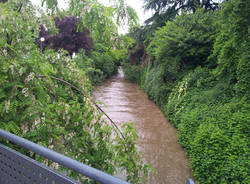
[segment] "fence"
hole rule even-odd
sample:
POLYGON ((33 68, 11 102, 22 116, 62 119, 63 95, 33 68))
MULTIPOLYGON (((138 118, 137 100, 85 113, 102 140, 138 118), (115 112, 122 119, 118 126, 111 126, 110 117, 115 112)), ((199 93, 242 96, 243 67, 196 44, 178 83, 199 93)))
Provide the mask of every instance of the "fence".
MULTIPOLYGON (((21 154, 16 151, 5 146, 0 143, 0 184, 15 184, 19 183, 26 184, 46 184, 71 184, 80 183, 68 177, 63 175, 28 157, 21 154)), ((46 148, 10 133, 0 129, 0 137, 1 137, 42 156, 48 159, 60 164, 81 174, 95 180, 105 184, 128 184, 128 182, 122 180, 96 169, 72 159, 68 157, 46 148)))
MULTIPOLYGON (((80 183, 48 167, 4 145, 0 144, 0 184, 20 184, 18 183, 27 184, 78 184, 80 183)), ((57 163, 58 163, 83 175, 100 182, 104 184, 130 184, 127 182, 122 180, 96 169, 72 159, 68 157, 46 148, 10 133, 0 129, 0 137, 29 150, 57 163)), ((185 184, 194 184, 193 179, 188 179, 185 184)))

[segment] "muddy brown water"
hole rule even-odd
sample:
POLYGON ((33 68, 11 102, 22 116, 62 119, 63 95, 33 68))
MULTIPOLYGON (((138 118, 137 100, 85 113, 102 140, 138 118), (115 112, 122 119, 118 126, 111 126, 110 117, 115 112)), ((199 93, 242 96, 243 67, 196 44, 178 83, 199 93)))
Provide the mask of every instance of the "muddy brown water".
POLYGON ((190 169, 187 158, 183 149, 177 142, 177 132, 166 119, 160 110, 137 85, 124 79, 124 75, 121 69, 118 74, 105 82, 100 86, 97 87, 94 93, 95 99, 97 101, 101 101, 108 106, 100 105, 110 117, 114 121, 119 125, 125 122, 134 122, 140 139, 137 142, 138 149, 143 152, 142 159, 156 169, 156 173, 150 173, 147 182, 149 184, 185 184, 186 180, 192 177, 191 169, 190 169))

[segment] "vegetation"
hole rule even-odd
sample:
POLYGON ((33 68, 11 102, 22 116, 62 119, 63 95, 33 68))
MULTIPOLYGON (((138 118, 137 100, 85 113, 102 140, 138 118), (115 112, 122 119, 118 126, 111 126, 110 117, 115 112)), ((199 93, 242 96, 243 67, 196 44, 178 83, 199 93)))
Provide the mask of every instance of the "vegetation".
MULTIPOLYGON (((146 8, 159 9, 158 13, 165 12, 164 25, 154 18, 155 23, 141 28, 132 29, 129 35, 135 40, 135 44, 130 49, 130 53, 135 53, 142 43, 145 49, 144 57, 137 57, 138 61, 136 62, 128 56, 123 63, 126 78, 138 83, 145 90, 149 97, 157 103, 170 121, 178 130, 179 141, 186 151, 195 177, 198 183, 249 183, 250 165, 249 159, 250 153, 249 147, 250 123, 250 75, 249 14, 249 3, 244 0, 232 0, 221 3, 218 9, 210 10, 201 5, 194 10, 185 10, 173 17, 167 10, 170 10, 169 1, 146 1, 146 8)), ((170 1, 174 4, 182 3, 182 1, 170 1)))
MULTIPOLYGON (((119 45, 116 24, 113 20, 110 13, 103 16, 109 20, 108 25, 103 25, 101 21, 95 22, 96 27, 86 22, 92 13, 102 8, 103 12, 108 11, 118 11, 117 7, 105 7, 94 0, 87 2, 93 5, 91 10, 77 16, 85 7, 83 1, 71 0, 70 10, 60 11, 57 7, 57 0, 46 0, 47 13, 39 10, 41 14, 39 18, 34 7, 29 0, 25 1, 0 1, 0 117, 1 121, 0 128, 10 132, 46 147, 53 149, 84 163, 111 174, 115 174, 117 167, 126 173, 128 181, 135 183, 141 183, 145 180, 149 167, 142 162, 135 146, 137 135, 133 125, 125 123, 122 128, 122 133, 101 118, 102 114, 98 112, 91 98, 92 85, 103 80, 116 72, 117 66, 124 54, 124 48, 119 45), (100 29, 108 29, 107 34, 115 34, 107 40, 110 35, 105 35, 100 41, 100 29), (76 58, 69 56, 77 52, 76 58), (80 44, 75 43, 77 39, 81 40, 80 44), (42 37, 46 40, 42 42, 42 37)), ((50 166, 57 167, 52 163, 39 156, 1 139, 1 143, 6 144, 29 156, 50 166)), ((59 170, 68 170, 68 175, 85 183, 96 183, 60 166, 59 170)), ((97 18, 102 18, 99 13, 97 18)), ((130 16, 126 17, 131 21, 130 16)))
POLYGON ((58 30, 58 33, 54 36, 49 34, 49 33, 43 25, 40 25, 40 29, 39 38, 36 39, 35 44, 36 44, 41 47, 42 50, 49 47, 54 49, 55 50, 63 49, 67 51, 71 56, 75 51, 75 53, 79 52, 80 49, 84 49, 86 53, 89 53, 93 46, 93 42, 91 38, 89 36, 89 31, 90 30, 86 29, 81 32, 78 25, 79 20, 73 16, 71 17, 63 16, 65 17, 58 18, 60 17, 55 17, 54 19, 55 25, 58 30), (43 40, 45 41, 41 41, 41 38, 45 39, 43 40))

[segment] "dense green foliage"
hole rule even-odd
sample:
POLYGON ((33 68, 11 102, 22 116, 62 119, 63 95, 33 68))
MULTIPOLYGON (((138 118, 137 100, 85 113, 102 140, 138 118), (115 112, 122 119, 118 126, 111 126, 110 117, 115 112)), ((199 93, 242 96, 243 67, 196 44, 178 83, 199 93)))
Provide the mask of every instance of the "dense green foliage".
POLYGON ((110 51, 104 52, 93 51, 90 56, 86 56, 84 52, 83 51, 78 54, 76 61, 78 65, 82 70, 86 72, 86 74, 93 84, 97 84, 104 81, 107 78, 116 73, 118 68, 119 62, 112 54, 110 51))
MULTIPOLYGON (((200 9, 191 14, 183 12, 172 21, 167 21, 165 26, 156 31, 150 44, 144 42, 147 49, 147 59, 141 59, 141 64, 137 65, 132 65, 130 60, 124 62, 123 66, 126 77, 138 83, 145 90, 149 97, 159 105, 166 116, 170 121, 179 131, 178 137, 181 144, 187 152, 192 169, 195 177, 199 183, 249 183, 250 165, 249 159, 250 155, 249 145, 250 125, 250 77, 249 12, 250 5, 244 0, 232 0, 223 3, 218 11, 212 12, 200 9)), ((137 41, 141 43, 140 37, 137 41)))
MULTIPOLYGON (((101 118, 102 114, 97 111, 91 99, 91 91, 93 87, 90 80, 94 83, 99 82, 105 78, 110 76, 115 72, 120 59, 123 54, 122 49, 114 50, 110 48, 102 51, 96 43, 95 49, 87 57, 82 50, 75 58, 71 58, 67 52, 63 50, 55 51, 46 48, 43 53, 34 43, 35 39, 38 35, 40 22, 46 22, 49 32, 56 30, 51 19, 44 13, 39 20, 36 16, 35 10, 31 3, 22 1, 10 1, 6 3, 0 3, 0 120, 0 128, 8 131, 41 145, 60 152, 79 161, 111 174, 114 174, 118 168, 126 173, 128 181, 135 183, 142 183, 146 176, 148 171, 148 166, 142 162, 135 146, 137 135, 133 124, 129 124, 125 123, 122 128, 123 138, 115 128, 101 118), (17 12, 15 7, 20 7, 17 12)), ((1 139, 0 142, 16 149, 35 159, 53 167, 58 167, 54 164, 37 155, 22 149, 1 139)), ((79 176, 74 172, 69 171, 68 175, 85 183, 96 183, 86 178, 79 176)), ((59 170, 66 170, 60 166, 59 170)))

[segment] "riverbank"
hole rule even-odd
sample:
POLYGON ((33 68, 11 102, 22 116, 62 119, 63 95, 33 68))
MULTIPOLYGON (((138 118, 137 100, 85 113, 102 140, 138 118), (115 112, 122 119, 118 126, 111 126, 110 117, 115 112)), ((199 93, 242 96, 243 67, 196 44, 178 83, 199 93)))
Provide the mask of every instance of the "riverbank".
POLYGON ((250 161, 249 163, 250 121, 250 75, 249 32, 248 13, 249 5, 243 0, 231 0, 220 3, 220 8, 213 11, 198 7, 195 11, 186 11, 173 16, 172 9, 161 14, 164 21, 157 16, 152 18, 154 21, 146 26, 133 30, 128 34, 137 41, 129 50, 128 57, 124 59, 123 66, 126 77, 139 84, 147 94, 161 109, 167 118, 178 130, 178 140, 185 150, 188 156, 195 177, 198 182, 204 184, 208 183, 221 184, 236 183, 247 184, 250 180, 249 176, 250 161))
POLYGON ((193 173, 199 182, 204 183, 210 183, 219 181, 214 183, 227 183, 226 180, 239 181, 243 181, 240 183, 248 183, 248 176, 247 176, 249 165, 248 159, 249 153, 248 147, 249 141, 249 136, 250 109, 249 102, 246 97, 241 98, 233 97, 233 98, 225 96, 226 88, 225 84, 217 82, 213 82, 209 72, 206 68, 197 68, 191 71, 181 80, 173 84, 171 88, 160 82, 157 75, 157 69, 151 65, 144 67, 145 68, 127 65, 124 68, 125 76, 133 74, 130 69, 134 70, 136 67, 137 82, 140 86, 147 94, 161 109, 165 116, 178 131, 178 140, 185 150, 188 156, 193 173), (212 83, 215 87, 211 86, 212 83))
POLYGON ((137 85, 124 79, 123 73, 120 69, 118 74, 105 81, 102 85, 97 87, 94 94, 97 101, 99 100, 106 104, 101 106, 108 114, 114 122, 115 121, 120 127, 125 121, 130 122, 134 122, 139 138, 138 137, 137 146, 142 153, 142 159, 153 167, 157 171, 154 173, 150 173, 148 179, 147 183, 152 184, 171 184, 169 183, 181 184, 185 183, 187 179, 192 177, 192 175, 185 152, 177 142, 176 131, 172 126, 165 118, 163 114, 160 110, 137 85))

